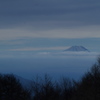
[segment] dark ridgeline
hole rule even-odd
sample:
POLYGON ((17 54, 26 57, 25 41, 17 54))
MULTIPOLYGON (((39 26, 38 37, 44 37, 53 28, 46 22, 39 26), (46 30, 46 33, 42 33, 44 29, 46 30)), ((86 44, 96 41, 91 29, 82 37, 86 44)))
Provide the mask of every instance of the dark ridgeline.
POLYGON ((10 74, 4 75, 0 75, 0 100, 100 100, 100 56, 97 63, 93 65, 89 71, 83 75, 83 77, 77 82, 64 77, 58 81, 52 81, 52 79, 47 75, 46 74, 44 78, 38 77, 35 78, 37 79, 34 79, 31 85, 31 89, 26 89, 20 84, 19 80, 18 80, 13 76, 15 75, 8 75, 10 74))

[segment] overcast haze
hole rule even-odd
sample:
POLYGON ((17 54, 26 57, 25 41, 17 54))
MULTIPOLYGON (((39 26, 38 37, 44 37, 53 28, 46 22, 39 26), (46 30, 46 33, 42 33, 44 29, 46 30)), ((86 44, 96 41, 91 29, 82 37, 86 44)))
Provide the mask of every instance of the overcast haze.
POLYGON ((99 14, 100 8, 100 1, 98 0, 16 0, 1 0, 0 3, 0 31, 1 35, 0 38, 3 39, 7 39, 27 37, 39 37, 58 38, 77 38, 82 37, 80 38, 87 37, 100 37, 100 22, 99 17, 100 19, 100 12, 99 14))
POLYGON ((100 0, 0 0, 0 67, 1 65, 0 70, 2 73, 9 73, 9 72, 17 74, 29 78, 33 73, 38 74, 45 73, 50 73, 54 75, 59 75, 59 76, 63 74, 66 75, 66 74, 73 77, 78 77, 83 73, 89 68, 91 67, 96 60, 97 57, 100 52, 100 0), (64 50, 70 47, 71 46, 83 46, 89 50, 90 52, 86 53, 80 52, 82 53, 63 53, 64 50))
POLYGON ((17 51, 21 49, 26 50, 28 48, 32 48, 34 50, 43 50, 42 46, 49 50, 48 46, 49 47, 55 50, 56 48, 60 50, 62 50, 70 46, 75 45, 81 45, 85 46, 94 51, 98 51, 100 50, 98 42, 100 42, 100 12, 99 14, 100 8, 100 1, 98 0, 8 0, 1 0, 0 3, 0 40, 1 50, 6 50, 11 49, 18 50, 17 51), (72 41, 76 40, 72 38, 80 39, 79 41, 75 42, 72 41), (85 43, 85 39, 88 39, 88 45, 85 43), (52 39, 56 41, 54 44, 52 41, 52 39), (29 43, 34 44, 29 47, 29 43), (81 38, 83 42, 81 44, 81 38), (70 42, 65 42, 68 40, 70 42), (94 40, 96 40, 95 44, 94 40), (40 42, 43 41, 43 43, 40 42), (62 44, 61 42, 62 39, 62 44), (37 46, 38 48, 35 47, 37 46))

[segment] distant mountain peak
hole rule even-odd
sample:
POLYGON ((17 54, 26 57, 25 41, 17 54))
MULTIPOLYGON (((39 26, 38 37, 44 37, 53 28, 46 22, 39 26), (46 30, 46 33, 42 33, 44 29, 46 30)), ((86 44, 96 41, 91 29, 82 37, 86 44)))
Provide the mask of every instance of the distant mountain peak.
POLYGON ((67 51, 76 52, 91 52, 89 50, 82 46, 71 46, 71 47, 63 51, 67 51))

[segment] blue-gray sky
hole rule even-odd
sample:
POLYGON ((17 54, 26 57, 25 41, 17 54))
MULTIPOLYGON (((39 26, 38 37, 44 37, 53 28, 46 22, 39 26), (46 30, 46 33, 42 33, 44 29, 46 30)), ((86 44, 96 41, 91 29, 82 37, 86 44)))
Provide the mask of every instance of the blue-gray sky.
POLYGON ((100 52, 100 46, 99 48, 100 38, 100 1, 98 0, 1 0, 0 3, 0 50, 3 51, 30 51, 57 50, 57 49, 62 50, 70 46, 75 45, 82 45, 86 47, 92 51, 96 51, 100 52))
POLYGON ((1 65, 0 70, 2 73, 12 73, 25 77, 29 78, 33 76, 35 74, 43 74, 47 73, 56 76, 66 75, 72 77, 79 77, 85 72, 95 63, 97 56, 100 52, 100 0, 0 0, 0 67, 1 65), (64 50, 73 45, 77 45, 86 47, 91 52, 87 53, 77 53, 61 52, 64 50))

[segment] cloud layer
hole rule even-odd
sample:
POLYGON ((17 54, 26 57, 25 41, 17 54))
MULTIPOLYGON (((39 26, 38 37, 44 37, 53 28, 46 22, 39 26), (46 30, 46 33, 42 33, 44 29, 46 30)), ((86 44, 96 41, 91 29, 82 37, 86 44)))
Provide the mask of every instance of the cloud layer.
POLYGON ((100 28, 100 22, 99 17, 100 19, 100 12, 99 14, 100 8, 100 1, 98 0, 86 0, 82 1, 78 0, 37 0, 16 0, 18 1, 13 0, 7 1, 8 0, 2 1, 4 0, 0 1, 0 39, 7 39, 25 37, 42 37, 54 38, 52 37, 59 38, 63 38, 63 37, 67 38, 71 38, 95 37, 100 37, 100 31, 99 26, 100 28))
POLYGON ((25 52, 22 52, 22 53, 10 56, 11 57, 7 57, 8 55, 5 54, 6 57, 5 58, 3 54, 4 59, 0 53, 0 71, 3 73, 13 73, 21 76, 27 78, 32 79, 33 77, 34 76, 39 75, 43 76, 44 74, 48 74, 54 78, 58 78, 62 76, 66 76, 70 78, 78 79, 82 76, 81 75, 88 71, 92 65, 96 62, 97 57, 97 53, 92 53, 94 52, 88 53, 65 53, 61 52, 55 53, 42 52, 34 54, 30 52, 31 53, 25 56, 24 54, 21 54, 25 52))

